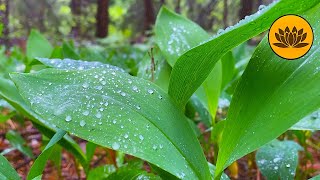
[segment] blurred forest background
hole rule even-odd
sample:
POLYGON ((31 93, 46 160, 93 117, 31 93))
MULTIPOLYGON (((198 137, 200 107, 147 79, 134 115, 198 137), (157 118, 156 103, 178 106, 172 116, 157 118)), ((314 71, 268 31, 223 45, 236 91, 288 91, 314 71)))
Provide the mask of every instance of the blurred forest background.
POLYGON ((32 29, 37 29, 43 34, 53 43, 60 43, 66 39, 72 39, 79 44, 98 43, 95 38, 105 38, 102 42, 125 43, 141 43, 147 40, 145 37, 150 35, 157 14, 161 6, 164 5, 187 17, 197 23, 203 28, 209 32, 216 33, 220 29, 234 24, 247 15, 257 11, 260 5, 264 4, 268 4, 273 0, 127 0, 123 1, 119 0, 0 0, 0 23, 2 27, 2 34, 0 43, 8 47, 16 45, 24 49, 26 43, 26 39, 32 29))

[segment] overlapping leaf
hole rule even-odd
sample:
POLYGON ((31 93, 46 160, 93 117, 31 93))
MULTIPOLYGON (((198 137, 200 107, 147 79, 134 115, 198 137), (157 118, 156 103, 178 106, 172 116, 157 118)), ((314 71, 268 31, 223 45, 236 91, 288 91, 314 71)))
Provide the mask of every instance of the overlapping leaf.
POLYGON ((303 57, 294 61, 288 61, 281 58, 274 54, 270 47, 266 38, 260 43, 252 57, 237 87, 231 103, 221 143, 217 165, 217 170, 220 174, 223 169, 235 160, 253 151, 262 145, 276 138, 305 116, 317 110, 320 106, 320 60, 320 42, 318 37, 320 33, 320 26, 318 22, 320 5, 317 5, 303 15, 310 23, 314 30, 315 39, 312 49, 303 57))
POLYGON ((221 57, 226 53, 241 43, 255 36, 268 29, 275 19, 276 19, 282 15, 290 13, 296 13, 303 12, 312 7, 320 1, 318 0, 280 0, 282 1, 277 1, 253 15, 248 17, 232 27, 227 28, 226 30, 204 43, 188 51, 179 57, 172 70, 169 86, 169 94, 180 106, 184 106, 192 95, 205 80, 221 57))

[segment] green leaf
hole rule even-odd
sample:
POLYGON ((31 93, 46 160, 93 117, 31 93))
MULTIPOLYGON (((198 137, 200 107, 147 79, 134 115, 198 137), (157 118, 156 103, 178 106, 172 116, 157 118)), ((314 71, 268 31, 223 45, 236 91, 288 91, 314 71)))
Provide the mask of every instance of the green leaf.
POLYGON ((108 176, 112 173, 116 171, 116 168, 112 165, 103 165, 105 166, 100 166, 95 168, 91 170, 90 170, 89 174, 87 178, 89 180, 100 180, 107 179, 108 176))
MULTIPOLYGON (((20 95, 17 88, 16 87, 13 83, 12 81, 6 79, 0 78, 0 95, 18 111, 28 117, 32 122, 35 127, 44 135, 50 138, 53 136, 58 129, 55 127, 53 127, 51 123, 49 123, 31 109, 31 107, 27 104, 26 103, 20 95)), ((86 166, 86 158, 78 144, 71 138, 69 136, 65 136, 59 143, 63 147, 74 155, 85 168, 86 166)))
MULTIPOLYGON (((276 138, 305 116, 316 110, 320 107, 320 80, 319 65, 320 67, 319 39, 315 39, 313 46, 305 56, 295 61, 287 61, 277 56, 270 48, 267 38, 264 38, 257 48, 250 61, 241 79, 233 96, 220 146, 217 167, 218 173, 221 173, 223 169, 239 158, 253 151, 259 147, 276 138)), ((317 5, 302 16, 307 19, 313 28, 315 36, 319 35, 320 26, 317 21, 320 17, 319 12, 320 5, 317 5)))
POLYGON ((66 131, 62 130, 58 130, 57 132, 51 139, 45 148, 35 161, 30 169, 29 174, 28 172, 27 180, 30 180, 42 174, 43 171, 45 167, 46 163, 49 158, 56 143, 61 140, 66 133, 66 131))
POLYGON ((49 58, 53 50, 53 48, 48 40, 36 30, 31 30, 31 32, 28 38, 26 48, 26 53, 28 60, 29 64, 34 58, 39 57, 45 57, 49 58))
POLYGON ((262 174, 268 179, 294 179, 296 169, 298 165, 298 151, 304 150, 300 145, 293 141, 281 141, 275 140, 265 145, 258 150, 256 154, 256 162, 262 174))
POLYGON ((318 110, 316 111, 300 120, 300 121, 291 127, 290 130, 320 130, 320 111, 318 110))
POLYGON ((28 147, 26 142, 21 135, 16 132, 12 130, 9 130, 6 134, 6 138, 13 147, 17 149, 25 155, 32 158, 34 157, 32 153, 32 151, 30 147, 28 147))
POLYGON ((99 68, 104 68, 108 69, 113 70, 124 72, 121 68, 107 64, 104 64, 100 62, 89 61, 91 62, 79 60, 65 59, 55 59, 41 58, 37 58, 40 62, 49 67, 53 67, 58 69, 73 70, 81 70, 99 68))
POLYGON ((176 61, 179 57, 182 54, 186 51, 196 46, 210 37, 202 28, 193 22, 180 15, 173 12, 164 7, 162 7, 157 17, 155 28, 155 34, 156 42, 160 49, 167 59, 168 63, 173 67, 176 61))
POLYGON ((320 180, 320 175, 318 175, 314 177, 309 179, 310 180, 320 180))
POLYGON ((97 147, 97 145, 91 142, 87 142, 86 147, 86 153, 87 163, 90 164, 90 162, 92 159, 94 155, 94 153, 97 147))
MULTIPOLYGON (((211 175, 213 178, 216 170, 216 168, 213 164, 209 163, 208 162, 209 166, 211 175)), ((221 180, 230 180, 230 179, 227 175, 223 173, 221 177, 221 180)))
POLYGON ((140 179, 157 180, 161 180, 161 178, 160 177, 150 173, 147 173, 146 171, 138 169, 133 169, 125 167, 121 167, 123 168, 120 168, 115 172, 109 175, 106 179, 109 180, 116 180, 123 179, 121 180, 130 179, 140 179))
POLYGON ((7 180, 16 180, 21 179, 18 174, 5 157, 0 154, 0 179, 7 180))
POLYGON ((231 51, 230 51, 224 55, 221 60, 222 66, 222 80, 221 89, 224 90, 226 86, 230 83, 234 76, 235 72, 235 60, 231 51))
POLYGON ((216 64, 222 56, 236 46, 268 29, 275 19, 285 14, 302 12, 312 7, 320 1, 318 0, 303 1, 299 0, 280 0, 282 1, 277 1, 266 7, 255 14, 246 18, 234 26, 227 28, 226 30, 210 39, 208 42, 199 45, 180 56, 172 69, 168 93, 182 108, 184 106, 192 95, 206 79, 216 64))
POLYGON ((34 110, 50 122, 63 129, 79 137, 99 145, 121 151, 146 160, 179 177, 195 179, 208 179, 210 176, 206 160, 195 134, 194 134, 185 117, 180 110, 173 102, 169 96, 158 87, 151 83, 142 79, 136 78, 122 72, 106 69, 94 69, 78 71, 50 69, 43 70, 36 73, 26 74, 11 74, 22 95, 31 105, 34 110), (175 128, 179 126, 179 131, 175 128))
POLYGON ((64 58, 79 59, 80 59, 80 57, 78 53, 77 53, 72 45, 66 42, 64 42, 62 46, 62 53, 64 58))
MULTIPOLYGON (((161 50, 164 54, 169 64, 174 67, 174 65, 181 54, 194 47, 201 43, 209 38, 209 35, 199 26, 191 21, 187 19, 182 16, 170 11, 163 7, 160 11, 157 19, 155 27, 156 41, 161 50)), ((202 84, 204 89, 205 95, 202 101, 207 108, 211 115, 214 121, 221 87, 222 75, 222 69, 220 61, 211 72, 207 78, 202 84)), ((185 103, 183 104, 179 104, 182 109, 186 103, 185 103)), ((189 98, 185 100, 187 102, 189 98)), ((175 96, 174 94, 171 95, 175 96)))

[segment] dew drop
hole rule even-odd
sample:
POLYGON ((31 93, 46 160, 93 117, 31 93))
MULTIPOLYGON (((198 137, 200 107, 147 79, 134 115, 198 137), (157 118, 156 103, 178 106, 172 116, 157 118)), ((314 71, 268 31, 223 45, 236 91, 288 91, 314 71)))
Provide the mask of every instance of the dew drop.
POLYGON ((68 117, 67 115, 65 119, 68 123, 69 122, 72 120, 72 117, 68 115, 68 117))
POLYGON ((117 122, 115 118, 112 122, 114 123, 112 124, 116 124, 117 122))
POLYGON ((116 142, 115 141, 112 145, 112 149, 117 150, 120 148, 120 144, 116 142))
POLYGON ((101 81, 102 86, 103 85, 106 85, 106 81, 101 81))
POLYGON ((158 97, 159 99, 163 99, 163 98, 160 94, 158 97))
POLYGON ((120 96, 124 96, 122 97, 126 96, 126 93, 124 92, 119 93, 122 95, 120 96))
POLYGON ((101 116, 102 116, 100 112, 99 112, 95 115, 97 118, 101 118, 101 116))
POLYGON ((290 164, 286 164, 286 167, 289 168, 290 168, 291 165, 290 164))
POLYGON ((154 92, 152 89, 148 89, 148 93, 151 94, 155 93, 154 92))
POLYGON ((139 111, 141 108, 138 104, 136 107, 139 111))
POLYGON ((86 116, 90 115, 89 114, 89 111, 87 110, 82 113, 82 114, 86 116))
POLYGON ((87 83, 85 83, 81 86, 84 88, 88 88, 89 86, 89 84, 87 83))
POLYGON ((155 145, 154 144, 152 148, 154 149, 152 150, 157 150, 157 146, 155 145))
POLYGON ((86 125, 86 122, 83 120, 80 121, 80 126, 83 127, 86 125))
POLYGON ((104 105, 107 106, 110 104, 107 102, 106 101, 104 105))
POLYGON ((137 86, 133 86, 132 89, 134 91, 138 92, 138 87, 137 86))
POLYGON ((145 139, 144 138, 142 135, 139 135, 139 138, 141 141, 145 139))
POLYGON ((125 138, 127 139, 129 137, 128 134, 125 134, 124 137, 125 138))

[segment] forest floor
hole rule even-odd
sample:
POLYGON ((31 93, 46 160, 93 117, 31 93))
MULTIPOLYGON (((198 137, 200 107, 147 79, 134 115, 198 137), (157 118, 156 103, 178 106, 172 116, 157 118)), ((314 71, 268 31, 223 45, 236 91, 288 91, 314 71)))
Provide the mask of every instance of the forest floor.
MULTIPOLYGON (((0 124, 0 153, 11 147, 9 141, 5 139, 5 134, 10 130, 14 130, 21 134, 21 135, 26 141, 28 146, 32 149, 33 153, 36 157, 40 154, 45 145, 42 141, 43 138, 41 133, 34 127, 30 121, 26 121, 23 125, 10 120, 5 123, 0 124)), ((61 168, 57 168, 52 161, 48 162, 43 174, 43 179, 50 180, 62 179, 71 180, 86 179, 84 171, 80 165, 76 161, 72 154, 64 150, 62 152, 61 168), (58 169, 62 169, 60 173, 58 169)), ((299 167, 297 172, 300 177, 311 177, 320 173, 320 151, 317 146, 307 146, 306 148, 307 152, 304 151, 299 154, 299 167), (313 158, 309 158, 311 154, 313 158)), ((226 170, 226 173, 233 179, 255 179, 260 180, 264 179, 258 169, 253 159, 254 157, 254 153, 252 153, 238 160, 238 175, 232 176, 230 170, 226 170)), ((4 155, 17 171, 22 178, 25 179, 29 170, 33 163, 33 159, 27 157, 17 150, 14 150, 4 155)), ((91 168, 107 164, 115 164, 115 151, 100 147, 96 149, 93 159, 91 162, 91 168)), ((314 133, 307 141, 310 141, 314 143, 320 144, 320 131, 314 133)), ((85 151, 86 141, 76 138, 75 139, 79 144, 81 148, 85 151)), ((147 169, 150 169, 146 166, 147 169)))

